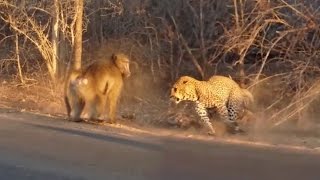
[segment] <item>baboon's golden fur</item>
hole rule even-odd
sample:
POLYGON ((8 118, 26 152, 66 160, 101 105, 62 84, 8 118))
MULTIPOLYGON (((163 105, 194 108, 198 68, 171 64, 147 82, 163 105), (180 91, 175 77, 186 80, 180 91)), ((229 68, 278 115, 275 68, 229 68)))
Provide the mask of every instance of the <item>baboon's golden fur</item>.
POLYGON ((110 57, 109 61, 99 61, 95 62, 90 65, 79 75, 75 78, 69 78, 68 89, 67 97, 72 100, 72 105, 69 112, 69 116, 72 120, 76 121, 80 120, 80 116, 83 110, 83 106, 86 105, 89 111, 89 119, 95 119, 104 114, 104 109, 107 104, 109 119, 111 123, 115 123, 115 118, 117 107, 119 97, 123 87, 123 82, 124 78, 130 76, 129 60, 127 56, 123 54, 117 54, 110 57))

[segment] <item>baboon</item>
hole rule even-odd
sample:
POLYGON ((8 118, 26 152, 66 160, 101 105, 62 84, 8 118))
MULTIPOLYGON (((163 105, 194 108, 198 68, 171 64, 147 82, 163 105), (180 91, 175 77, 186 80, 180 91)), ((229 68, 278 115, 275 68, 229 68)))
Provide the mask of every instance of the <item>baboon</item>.
POLYGON ((95 119, 104 114, 104 110, 107 102, 109 121, 110 119, 110 123, 115 123, 115 115, 116 113, 118 100, 123 87, 123 80, 130 76, 129 60, 127 56, 123 54, 113 54, 108 62, 97 61, 87 67, 80 75, 73 79, 69 83, 69 89, 71 97, 75 96, 79 97, 73 101, 71 108, 70 116, 72 120, 76 121, 81 120, 80 116, 83 110, 84 105, 88 108, 89 112, 89 119, 95 119))

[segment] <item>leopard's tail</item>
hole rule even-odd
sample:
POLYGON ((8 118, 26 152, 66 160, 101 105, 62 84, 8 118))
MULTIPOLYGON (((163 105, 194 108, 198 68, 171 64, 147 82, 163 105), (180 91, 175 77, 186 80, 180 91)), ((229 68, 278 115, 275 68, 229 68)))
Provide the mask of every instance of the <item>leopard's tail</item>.
POLYGON ((244 103, 246 107, 249 107, 251 103, 252 105, 254 101, 254 98, 252 94, 249 90, 245 89, 242 89, 242 92, 244 96, 244 103))

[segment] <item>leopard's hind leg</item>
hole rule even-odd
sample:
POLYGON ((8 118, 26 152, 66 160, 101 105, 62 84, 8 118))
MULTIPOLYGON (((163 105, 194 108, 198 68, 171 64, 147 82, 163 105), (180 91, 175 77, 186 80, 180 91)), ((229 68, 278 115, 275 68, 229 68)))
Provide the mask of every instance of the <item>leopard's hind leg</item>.
POLYGON ((234 93, 231 93, 227 103, 226 105, 228 113, 229 120, 231 125, 232 125, 234 131, 237 132, 245 132, 239 127, 238 123, 239 119, 243 115, 245 110, 245 106, 243 98, 240 94, 237 93, 237 91, 234 91, 234 93))
POLYGON ((234 132, 242 132, 242 131, 239 126, 236 120, 238 116, 236 110, 231 107, 233 106, 227 104, 223 104, 217 105, 217 107, 216 109, 218 114, 224 123, 225 123, 230 127, 231 127, 234 132))

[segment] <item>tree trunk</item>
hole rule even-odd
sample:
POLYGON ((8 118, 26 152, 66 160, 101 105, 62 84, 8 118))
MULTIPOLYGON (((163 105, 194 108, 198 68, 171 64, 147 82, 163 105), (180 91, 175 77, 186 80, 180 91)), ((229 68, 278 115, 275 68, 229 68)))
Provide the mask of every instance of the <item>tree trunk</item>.
POLYGON ((99 9, 98 13, 96 17, 97 33, 100 46, 103 42, 103 32, 102 17, 102 9, 101 9, 103 6, 103 2, 102 0, 98 0, 99 9))
POLYGON ((59 58, 58 57, 58 51, 59 33, 59 4, 58 0, 54 0, 54 9, 52 15, 53 15, 52 20, 53 18, 52 25, 52 40, 51 38, 52 45, 52 69, 55 74, 55 78, 57 78, 57 63, 59 58))
MULTIPOLYGON (((99 45, 100 47, 103 42, 103 34, 102 23, 102 19, 101 15, 102 15, 103 2, 102 0, 95 0, 94 3, 94 7, 98 9, 92 16, 90 16, 89 22, 90 20, 90 25, 88 26, 89 30, 90 38, 90 48, 97 48, 99 45)), ((90 51, 92 49, 88 50, 90 51)))
POLYGON ((75 33, 74 50, 74 54, 73 69, 78 70, 82 69, 81 68, 81 64, 82 48, 82 30, 83 12, 83 0, 76 0, 76 16, 75 33))

